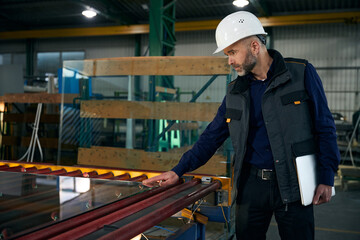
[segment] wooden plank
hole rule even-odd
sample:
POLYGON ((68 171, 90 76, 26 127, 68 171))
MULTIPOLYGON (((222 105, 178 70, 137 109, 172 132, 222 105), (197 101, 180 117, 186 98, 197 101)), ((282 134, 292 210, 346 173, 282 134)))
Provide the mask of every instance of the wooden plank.
POLYGON ((1 141, 1 145, 14 146, 16 146, 20 144, 20 138, 15 136, 7 136, 3 135, 1 141))
POLYGON ((343 165, 339 165, 338 176, 340 177, 341 185, 343 191, 347 191, 349 186, 349 181, 360 181, 360 167, 350 166, 343 165))
POLYGON ((178 153, 182 154, 189 150, 194 146, 192 145, 188 146, 184 146, 179 148, 173 148, 168 150, 168 153, 178 153))
MULTIPOLYGON (((2 140, 1 143, 2 145, 13 146, 29 146, 30 144, 31 137, 8 136, 7 136, 2 136, 2 140)), ((47 138, 43 137, 45 138, 39 138, 40 144, 42 148, 58 149, 58 138, 47 138)), ((62 144, 62 148, 67 149, 73 149, 77 148, 77 146, 68 144, 62 144)))
MULTIPOLYGON (((167 171, 174 167, 179 161, 183 153, 154 152, 146 152, 143 150, 130 149, 107 147, 94 147, 92 148, 78 148, 78 164, 85 165, 108 167, 148 170, 167 171)), ((212 175, 219 175, 226 176, 226 158, 221 155, 214 155, 207 164, 192 172, 194 173, 212 175)))
MULTIPOLYGON (((2 145, 15 146, 20 146, 18 145, 25 146, 30 146, 30 137, 9 136, 2 136, 2 145)), ((58 139, 56 138, 39 138, 41 146, 45 148, 57 148, 58 146, 58 139)))
MULTIPOLYGON (((6 95, 0 97, 0 101, 8 103, 52 103, 57 104, 61 103, 61 94, 36 93, 18 93, 16 94, 4 94, 6 95)), ((64 103, 73 103, 73 99, 76 97, 80 97, 79 96, 78 94, 64 94, 64 103)))
MULTIPOLYGON (((35 120, 35 114, 31 113, 20 114, 10 113, 4 113, 3 120, 5 122, 24 122, 28 123, 36 121, 35 120)), ((60 116, 57 114, 42 114, 40 117, 40 123, 54 123, 58 124, 60 116)))
POLYGON ((153 57, 127 57, 115 58, 93 59, 89 59, 81 61, 64 61, 64 68, 76 68, 78 71, 87 76, 111 76, 134 75, 171 75, 169 76, 178 75, 213 75, 218 74, 223 75, 232 73, 226 57, 202 56, 155 56, 153 57), (79 67, 83 67, 83 69, 79 69, 79 67))
POLYGON ((169 131, 176 130, 195 130, 199 129, 199 124, 196 122, 189 122, 187 123, 175 123, 169 130, 169 131))
POLYGON ((340 167, 339 165, 339 176, 342 177, 347 178, 345 177, 356 178, 360 180, 360 167, 349 166, 347 167, 340 167))
POLYGON ((176 91, 178 90, 171 88, 167 88, 159 86, 156 86, 155 89, 156 92, 165 93, 172 94, 176 94, 176 91))
POLYGON ((215 116, 220 103, 195 103, 173 102, 158 102, 136 101, 127 101, 105 100, 91 100, 89 101, 81 101, 81 107, 80 116, 85 118, 120 118, 127 119, 125 118, 140 119, 161 119, 178 120, 201 121, 211 121, 215 116))
MULTIPOLYGON (((39 138, 40 144, 42 148, 48 148, 57 149, 58 147, 58 138, 39 138)), ((24 146, 29 146, 31 138, 29 137, 21 137, 21 145, 24 146)))

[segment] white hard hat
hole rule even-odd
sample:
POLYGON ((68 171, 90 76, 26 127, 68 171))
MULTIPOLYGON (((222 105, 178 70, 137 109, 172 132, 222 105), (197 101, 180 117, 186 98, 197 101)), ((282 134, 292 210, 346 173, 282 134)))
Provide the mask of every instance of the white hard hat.
POLYGON ((267 35, 261 23, 257 17, 250 12, 242 11, 238 11, 227 16, 219 23, 217 27, 215 36, 216 38, 217 48, 214 53, 218 53, 227 47, 241 39, 251 36, 256 35, 267 35))

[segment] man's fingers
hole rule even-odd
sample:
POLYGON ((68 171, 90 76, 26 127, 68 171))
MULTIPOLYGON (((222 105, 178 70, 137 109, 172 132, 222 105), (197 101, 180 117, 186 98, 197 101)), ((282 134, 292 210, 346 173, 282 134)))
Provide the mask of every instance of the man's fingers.
POLYGON ((314 205, 318 205, 319 203, 320 197, 320 193, 316 192, 316 193, 313 199, 313 203, 314 205))
POLYGON ((143 185, 148 186, 152 186, 161 185, 162 182, 166 181, 167 176, 166 175, 164 172, 163 174, 161 174, 157 176, 153 177, 149 179, 144 180, 142 183, 143 185))
POLYGON ((169 171, 170 172, 166 172, 159 175, 143 181, 142 184, 146 186, 155 186, 157 185, 162 186, 166 186, 175 183, 179 178, 176 174, 175 172, 169 171))
POLYGON ((316 192, 316 193, 313 199, 313 204, 316 205, 320 205, 320 204, 329 202, 331 199, 331 195, 332 189, 331 191, 331 186, 328 186, 326 185, 321 184, 317 187, 316 192))
POLYGON ((147 179, 142 182, 143 185, 149 186, 153 186, 157 184, 158 184, 158 182, 162 181, 162 178, 156 178, 155 180, 155 176, 154 178, 147 179))

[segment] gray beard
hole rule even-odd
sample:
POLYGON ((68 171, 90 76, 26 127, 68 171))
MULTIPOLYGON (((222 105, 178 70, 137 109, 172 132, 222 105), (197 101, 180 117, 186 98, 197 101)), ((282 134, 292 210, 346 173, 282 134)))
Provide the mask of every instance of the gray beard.
POLYGON ((257 60, 255 56, 253 56, 250 50, 251 49, 248 49, 246 57, 244 62, 241 67, 242 69, 242 71, 238 72, 239 77, 240 76, 244 76, 251 72, 255 66, 257 62, 257 60))

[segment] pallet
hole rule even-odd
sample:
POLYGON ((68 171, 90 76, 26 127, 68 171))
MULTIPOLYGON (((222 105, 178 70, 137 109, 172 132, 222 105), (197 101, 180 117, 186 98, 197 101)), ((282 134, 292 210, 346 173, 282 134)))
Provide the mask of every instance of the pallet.
POLYGON ((360 181, 360 167, 350 166, 340 165, 339 167, 338 174, 340 178, 341 184, 341 188, 344 190, 342 191, 347 191, 348 189, 348 181, 360 181))

